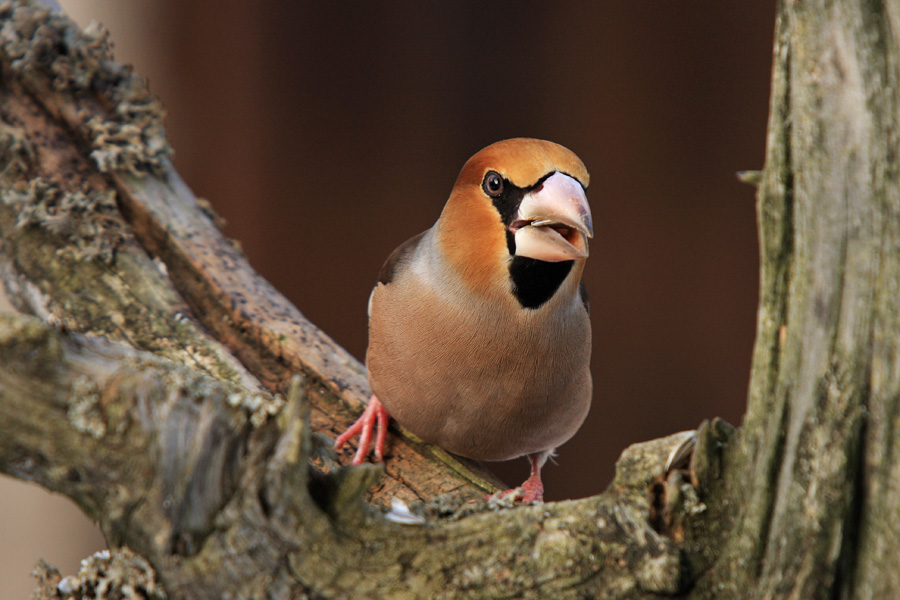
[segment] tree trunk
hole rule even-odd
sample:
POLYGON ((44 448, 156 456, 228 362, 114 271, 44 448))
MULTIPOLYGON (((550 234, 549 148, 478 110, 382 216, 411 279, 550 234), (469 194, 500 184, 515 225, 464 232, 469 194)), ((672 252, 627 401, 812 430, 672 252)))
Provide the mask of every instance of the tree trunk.
POLYGON ((900 598, 900 509, 894 492, 900 469, 896 430, 900 397, 900 189, 897 155, 900 3, 838 2, 782 2, 778 12, 766 162, 758 195, 761 260, 761 293, 748 408, 741 431, 725 453, 723 480, 714 485, 715 511, 726 527, 715 540, 705 540, 714 548, 701 563, 708 571, 696 590, 705 597, 900 598))
POLYGON ((697 597, 900 598, 900 507, 892 500, 900 462, 893 435, 900 396, 900 194, 896 153, 900 3, 783 2, 778 13, 767 155, 758 197, 762 274, 757 337, 747 414, 739 432, 716 420, 700 426, 690 464, 665 464, 692 436, 682 433, 625 450, 608 491, 580 501, 522 506, 483 497, 497 488, 490 474, 394 428, 394 455, 385 466, 340 467, 329 440, 354 418, 367 395, 364 368, 311 324, 251 268, 172 169, 157 104, 138 77, 111 60, 103 32, 84 31, 30 2, 19 0, 0 7, 0 234, 0 276, 21 314, 0 317, 0 471, 40 483, 71 498, 102 527, 114 552, 94 559, 79 577, 65 580, 42 564, 42 597, 92 597, 100 582, 169 598, 440 598, 444 597, 605 598, 697 597), (384 509, 393 497, 412 504, 412 511, 384 509))

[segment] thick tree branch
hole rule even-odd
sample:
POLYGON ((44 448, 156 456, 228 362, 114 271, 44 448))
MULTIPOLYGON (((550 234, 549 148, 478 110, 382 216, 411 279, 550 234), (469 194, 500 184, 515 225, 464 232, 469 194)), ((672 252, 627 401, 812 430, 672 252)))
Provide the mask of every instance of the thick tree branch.
POLYGON ((275 597, 309 590, 326 597, 408 597, 431 598, 515 596, 533 594, 549 597, 641 597, 647 593, 673 594, 686 586, 682 555, 675 542, 649 527, 650 489, 653 478, 661 478, 667 454, 686 437, 682 434, 630 448, 623 456, 615 482, 606 494, 584 500, 507 509, 493 501, 464 502, 459 496, 439 498, 414 508, 424 518, 412 525, 393 523, 364 502, 364 494, 381 468, 370 466, 342 469, 327 476, 309 468, 310 454, 329 454, 310 437, 308 405, 298 380, 285 408, 271 421, 281 402, 271 397, 250 394, 240 387, 123 344, 58 331, 29 316, 0 317, 0 469, 70 496, 98 522, 113 545, 126 544, 150 560, 169 593, 180 598, 248 597, 265 588, 275 597))
MULTIPOLYGON (((25 6, 9 11, 3 49, 8 59, 6 83, 0 91, 10 165, 5 174, 8 183, 1 229, 7 242, 7 280, 12 282, 12 298, 32 312, 38 311, 73 330, 100 333, 167 356, 204 364, 213 373, 243 378, 250 387, 259 386, 228 353, 240 358, 269 391, 285 393, 292 372, 302 372, 308 377, 315 426, 320 431, 344 429, 368 395, 363 366, 313 325, 249 266, 245 258, 221 233, 172 168, 161 124, 161 108, 136 76, 110 59, 103 32, 83 33, 65 19, 25 6), (165 273, 159 273, 147 256, 148 250, 165 273), (82 156, 81 148, 91 148, 89 156, 82 156), (115 200, 130 221, 124 221, 115 200), (39 282, 40 290, 25 282, 39 282)), ((404 433, 392 447, 395 457, 377 495, 415 500, 463 488, 477 494, 496 490, 496 479, 479 466, 459 460, 404 433), (442 469, 427 465, 434 460, 445 465, 442 469)))

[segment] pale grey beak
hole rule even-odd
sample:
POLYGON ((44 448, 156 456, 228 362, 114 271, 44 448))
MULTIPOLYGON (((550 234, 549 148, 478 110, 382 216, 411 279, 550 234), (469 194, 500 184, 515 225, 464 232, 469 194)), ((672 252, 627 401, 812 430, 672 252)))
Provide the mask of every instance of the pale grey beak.
POLYGON ((550 262, 583 259, 589 255, 587 239, 593 237, 591 213, 584 190, 580 183, 570 176, 557 172, 543 182, 541 186, 525 196, 509 229, 514 235, 516 248, 515 255, 550 262))

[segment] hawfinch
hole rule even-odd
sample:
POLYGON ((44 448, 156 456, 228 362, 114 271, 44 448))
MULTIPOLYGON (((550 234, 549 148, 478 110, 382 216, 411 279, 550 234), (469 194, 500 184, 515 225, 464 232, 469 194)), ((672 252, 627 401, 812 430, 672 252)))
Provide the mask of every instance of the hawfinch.
POLYGON ((369 337, 366 362, 373 395, 362 417, 335 441, 337 449, 358 433, 361 439, 353 463, 360 464, 367 456, 375 428, 374 459, 381 461, 390 416, 414 434, 453 453, 476 460, 499 461, 528 456, 532 473, 522 486, 522 502, 542 500, 541 468, 553 451, 576 433, 589 411, 592 389, 590 369, 591 335, 587 295, 581 281, 593 228, 585 191, 590 177, 579 157, 561 145, 547 141, 520 138, 496 142, 477 153, 464 165, 436 225, 403 243, 387 260, 369 300, 369 337))

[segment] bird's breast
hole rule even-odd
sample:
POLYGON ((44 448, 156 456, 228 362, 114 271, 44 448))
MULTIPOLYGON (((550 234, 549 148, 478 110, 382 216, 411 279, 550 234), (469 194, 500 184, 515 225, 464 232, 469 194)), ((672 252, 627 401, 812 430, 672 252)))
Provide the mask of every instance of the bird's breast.
POLYGON ((576 298, 567 304, 561 297, 536 310, 472 299, 447 298, 422 281, 410 277, 404 281, 378 286, 373 294, 367 360, 370 382, 374 392, 397 421, 415 434, 454 453, 482 460, 503 460, 556 447, 570 438, 582 423, 589 409, 591 390, 589 364, 591 348, 590 327, 587 313, 576 298))

